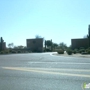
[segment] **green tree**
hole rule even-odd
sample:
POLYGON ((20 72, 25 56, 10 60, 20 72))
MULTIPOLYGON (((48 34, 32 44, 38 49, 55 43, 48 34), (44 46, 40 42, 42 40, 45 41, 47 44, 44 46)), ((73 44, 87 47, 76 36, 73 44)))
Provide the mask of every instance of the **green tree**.
POLYGON ((24 49, 25 47, 21 45, 19 46, 15 46, 14 49, 24 49))
POLYGON ((51 40, 47 40, 46 42, 46 46, 49 47, 51 47, 52 43, 51 40))
POLYGON ((51 50, 52 52, 53 48, 53 45, 52 40, 45 40, 45 52, 47 48, 51 50))
POLYGON ((90 36, 86 35, 82 38, 88 38, 90 36))
POLYGON ((72 45, 70 45, 70 46, 65 49, 72 49, 72 45))
POLYGON ((13 43, 9 43, 8 46, 9 48, 13 48, 14 46, 14 44, 13 43))
POLYGON ((53 43, 53 47, 54 49, 58 47, 58 44, 57 43, 53 43))
POLYGON ((24 46, 20 45, 19 47, 18 45, 18 49, 24 49, 24 46))
POLYGON ((59 45, 60 48, 64 50, 67 49, 67 45, 65 43, 61 42, 59 45))
POLYGON ((37 35, 35 37, 36 39, 41 38, 43 38, 41 36, 37 35))
POLYGON ((45 52, 46 50, 46 45, 47 47, 46 43, 46 39, 45 42, 45 52))
POLYGON ((9 42, 8 47, 11 48, 11 44, 9 42))

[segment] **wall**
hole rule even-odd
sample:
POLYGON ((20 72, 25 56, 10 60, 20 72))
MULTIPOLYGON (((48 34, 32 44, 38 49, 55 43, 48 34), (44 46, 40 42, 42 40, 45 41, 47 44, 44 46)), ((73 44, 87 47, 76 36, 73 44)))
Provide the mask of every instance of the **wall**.
POLYGON ((27 41, 27 48, 31 50, 32 51, 38 51, 42 52, 43 50, 43 38, 40 38, 36 39, 27 39, 26 43, 27 41))
POLYGON ((4 50, 6 49, 6 43, 5 41, 1 47, 1 42, 0 45, 0 50, 4 50), (1 48, 2 46, 2 49, 1 48))
POLYGON ((82 47, 87 48, 89 47, 89 39, 84 39, 80 38, 82 39, 71 39, 72 50, 73 49, 82 47))

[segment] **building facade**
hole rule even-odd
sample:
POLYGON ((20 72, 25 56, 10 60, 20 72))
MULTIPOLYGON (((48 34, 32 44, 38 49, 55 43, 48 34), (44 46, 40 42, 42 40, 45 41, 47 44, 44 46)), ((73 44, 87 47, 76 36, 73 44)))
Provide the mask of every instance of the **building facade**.
POLYGON ((34 39, 28 39, 26 40, 27 46, 27 48, 33 52, 43 52, 43 38, 38 38, 34 39))
POLYGON ((71 43, 72 49, 77 49, 75 48, 79 49, 81 47, 87 48, 90 47, 90 24, 88 27, 88 33, 87 38, 75 39, 71 39, 71 43))
POLYGON ((5 50, 6 48, 6 43, 5 41, 2 45, 0 42, 0 50, 5 50))
POLYGON ((1 36, 0 41, 0 51, 2 51, 6 49, 6 42, 4 42, 4 41, 1 36))
POLYGON ((71 39, 71 40, 72 49, 80 49, 81 47, 88 48, 89 46, 89 39, 88 38, 82 39, 83 38, 79 39, 71 39))

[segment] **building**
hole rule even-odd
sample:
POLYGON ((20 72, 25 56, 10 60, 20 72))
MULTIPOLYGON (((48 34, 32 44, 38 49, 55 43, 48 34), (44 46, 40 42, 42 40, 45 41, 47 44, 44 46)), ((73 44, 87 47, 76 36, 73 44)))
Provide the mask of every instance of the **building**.
POLYGON ((89 39, 87 38, 83 39, 83 38, 79 39, 71 39, 72 50, 73 49, 80 49, 81 47, 88 48, 89 46, 89 39))
POLYGON ((90 47, 90 25, 89 25, 87 38, 75 39, 71 39, 71 43, 72 49, 80 49, 81 47, 86 48, 90 47))
POLYGON ((5 41, 2 45, 0 41, 0 51, 7 49, 6 48, 6 43, 5 41))
POLYGON ((4 42, 4 41, 1 36, 0 41, 0 51, 1 51, 6 49, 6 42, 4 42))
POLYGON ((43 52, 43 38, 38 38, 34 39, 28 39, 26 40, 27 46, 27 48, 33 52, 43 52))

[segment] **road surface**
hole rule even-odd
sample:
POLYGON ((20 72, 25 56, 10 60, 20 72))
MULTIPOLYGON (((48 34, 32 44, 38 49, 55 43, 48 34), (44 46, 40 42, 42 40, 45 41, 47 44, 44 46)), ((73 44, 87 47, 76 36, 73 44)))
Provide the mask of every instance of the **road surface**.
MULTIPOLYGON (((85 83, 86 81, 87 84, 90 83, 90 58, 73 57, 55 56, 51 55, 48 53, 33 53, 31 54, 20 54, 4 55, 0 55, 0 90, 84 90, 82 89, 83 83, 85 83)), ((89 88, 88 90, 90 90, 89 88)))

